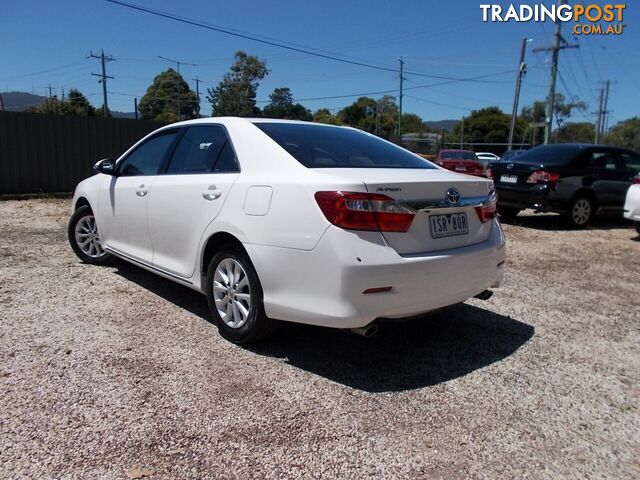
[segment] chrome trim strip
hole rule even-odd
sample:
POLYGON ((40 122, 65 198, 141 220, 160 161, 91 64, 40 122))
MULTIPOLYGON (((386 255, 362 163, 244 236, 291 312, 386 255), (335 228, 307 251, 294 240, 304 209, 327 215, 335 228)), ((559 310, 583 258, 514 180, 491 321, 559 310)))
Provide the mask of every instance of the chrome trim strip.
POLYGON ((455 204, 451 204, 446 198, 438 199, 416 200, 398 200, 399 202, 412 208, 418 211, 428 211, 434 209, 445 209, 464 207, 480 207, 495 200, 495 194, 492 193, 486 196, 468 197, 463 197, 455 204))
POLYGON ((189 285, 193 285, 193 283, 179 276, 156 267, 149 264, 140 260, 136 259, 118 251, 110 247, 104 246, 105 250, 125 260, 137 265, 156 272, 176 280, 182 283, 189 285))

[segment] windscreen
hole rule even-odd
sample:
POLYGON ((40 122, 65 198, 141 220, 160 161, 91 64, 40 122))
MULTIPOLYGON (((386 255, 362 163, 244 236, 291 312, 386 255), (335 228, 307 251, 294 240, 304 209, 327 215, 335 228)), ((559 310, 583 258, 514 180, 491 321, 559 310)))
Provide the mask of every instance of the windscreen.
POLYGON ((255 126, 264 132, 304 166, 310 168, 388 168, 431 169, 436 167, 426 161, 402 148, 396 146, 371 135, 355 130, 318 125, 270 122, 256 122, 255 126))
POLYGON ((476 153, 469 151, 445 151, 441 153, 441 158, 445 159, 464 160, 477 160, 476 153))
POLYGON ((564 145, 548 145, 546 146, 540 146, 526 151, 511 160, 520 164, 526 164, 561 165, 568 165, 585 151, 580 146, 564 145))

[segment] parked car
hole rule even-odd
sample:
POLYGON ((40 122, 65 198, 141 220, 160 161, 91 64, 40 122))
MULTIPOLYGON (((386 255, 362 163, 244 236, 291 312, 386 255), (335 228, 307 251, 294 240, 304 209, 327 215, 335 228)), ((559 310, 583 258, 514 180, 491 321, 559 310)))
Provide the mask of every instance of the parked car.
POLYGON ((631 184, 634 176, 640 172, 640 155, 636 152, 616 147, 584 144, 560 144, 536 147, 518 156, 512 161, 503 161, 491 163, 488 168, 488 176, 494 179, 498 196, 498 212, 505 217, 515 217, 522 209, 531 208, 543 212, 557 212, 565 215, 572 227, 583 227, 589 224, 598 212, 621 213, 627 190, 631 184))
POLYGON ((268 335, 276 324, 274 319, 348 329, 367 335, 374 331, 376 318, 406 318, 458 303, 476 295, 487 299, 489 289, 502 281, 506 241, 495 215, 495 197, 492 181, 451 173, 396 145, 356 129, 301 122, 262 119, 210 118, 170 124, 145 137, 116 160, 106 159, 96 163, 97 174, 81 182, 75 190, 68 234, 72 249, 83 262, 104 266, 116 257, 206 294, 212 315, 222 335, 235 343, 254 342, 268 335))
POLYGON ((482 161, 484 161, 491 162, 500 160, 499 156, 493 153, 489 152, 476 152, 476 157, 482 161))
POLYGON ((483 167, 484 171, 483 176, 486 176, 486 169, 490 163, 495 161, 499 161, 500 157, 497 155, 493 153, 487 152, 476 152, 476 156, 481 163, 483 167))
POLYGON ((503 153, 499 160, 502 161, 511 161, 519 155, 520 155, 526 152, 528 150, 524 150, 520 149, 518 150, 508 150, 503 153))
POLYGON ((633 178, 633 183, 629 188, 627 192, 624 208, 624 217, 633 221, 635 226, 636 231, 640 234, 640 174, 633 178))
POLYGON ((478 176, 485 176, 485 169, 482 163, 473 151, 452 149, 441 149, 436 158, 435 163, 444 168, 460 173, 478 176))

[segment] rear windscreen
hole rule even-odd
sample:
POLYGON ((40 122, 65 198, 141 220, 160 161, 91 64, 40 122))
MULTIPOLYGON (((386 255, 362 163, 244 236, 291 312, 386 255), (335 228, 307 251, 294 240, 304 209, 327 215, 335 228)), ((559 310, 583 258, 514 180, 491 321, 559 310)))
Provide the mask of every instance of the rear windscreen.
POLYGON ((476 153, 469 151, 446 151, 441 153, 441 158, 445 159, 466 160, 477 160, 476 153))
POLYGON ((536 147, 521 154, 511 160, 518 163, 531 164, 558 165, 566 165, 570 163, 583 153, 584 150, 577 146, 557 145, 549 145, 536 147))
POLYGON ((303 165, 309 168, 392 168, 431 169, 435 167, 425 160, 402 148, 389 143, 377 137, 356 130, 310 124, 281 123, 273 122, 256 122, 254 125, 265 133, 303 165))

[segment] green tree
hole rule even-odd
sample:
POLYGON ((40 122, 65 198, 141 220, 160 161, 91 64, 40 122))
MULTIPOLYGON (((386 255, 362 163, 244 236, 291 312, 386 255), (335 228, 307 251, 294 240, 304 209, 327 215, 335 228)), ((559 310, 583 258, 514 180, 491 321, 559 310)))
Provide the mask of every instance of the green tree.
POLYGON ((264 61, 255 56, 251 56, 239 50, 234 56, 235 60, 229 72, 225 74, 223 80, 214 88, 208 90, 207 100, 212 104, 212 116, 239 116, 244 117, 259 116, 260 111, 256 104, 256 96, 259 83, 269 72, 264 61))
POLYGON ((315 122, 334 125, 342 125, 342 123, 338 117, 332 114, 330 110, 326 108, 322 108, 313 113, 313 121, 315 122))
POLYGON ((566 122, 552 133, 556 143, 592 143, 595 135, 595 129, 593 124, 586 122, 566 122))
POLYGON ((298 103, 294 103, 292 93, 288 87, 281 88, 276 88, 270 96, 270 103, 262 109, 264 117, 296 120, 311 121, 313 117, 309 109, 298 103))
MULTIPOLYGON (((455 143, 460 141, 461 133, 465 134, 462 141, 470 143, 504 143, 508 141, 510 125, 510 116, 501 111, 497 106, 494 106, 472 111, 470 115, 465 117, 464 122, 464 133, 462 130, 462 122, 456 124, 451 135, 447 138, 450 142, 455 143)), ((521 136, 522 129, 516 127, 516 141, 521 141, 517 137, 521 136)), ((517 123, 517 127, 522 125, 517 123)))
POLYGON ((55 96, 51 98, 46 99, 43 104, 31 110, 38 113, 65 115, 92 116, 95 115, 95 109, 86 98, 78 89, 71 88, 67 97, 63 102, 55 96))
MULTIPOLYGON (((586 111, 587 107, 586 103, 576 98, 574 103, 567 103, 564 96, 560 93, 557 93, 554 98, 554 119, 562 121, 570 117, 575 111, 582 112, 586 111)), ((533 123, 544 122, 546 117, 546 101, 536 101, 530 106, 526 106, 522 108, 521 116, 527 119, 528 123, 533 123)))
POLYGON ((605 136, 605 143, 612 145, 628 148, 638 151, 640 151, 640 117, 637 116, 618 123, 610 129, 609 133, 605 136))
POLYGON ((178 89, 179 87, 180 105, 180 119, 187 119, 196 118, 197 96, 189 87, 186 81, 174 69, 170 68, 156 76, 138 105, 138 109, 143 119, 152 120, 160 120, 159 115, 164 114, 161 118, 165 118, 168 113, 173 113, 177 120, 178 98, 178 89))
POLYGON ((342 109, 338 114, 339 120, 343 123, 380 136, 387 139, 392 137, 396 132, 399 110, 397 105, 393 96, 386 95, 377 100, 369 97, 360 97, 352 104, 342 109))
POLYGON ((402 133, 424 133, 428 130, 423 121, 422 118, 415 114, 409 113, 404 113, 402 116, 402 133))
POLYGON ((62 108, 68 112, 64 114, 71 114, 89 116, 95 115, 95 109, 84 95, 77 89, 71 88, 68 93, 67 100, 62 104, 67 104, 62 108))

